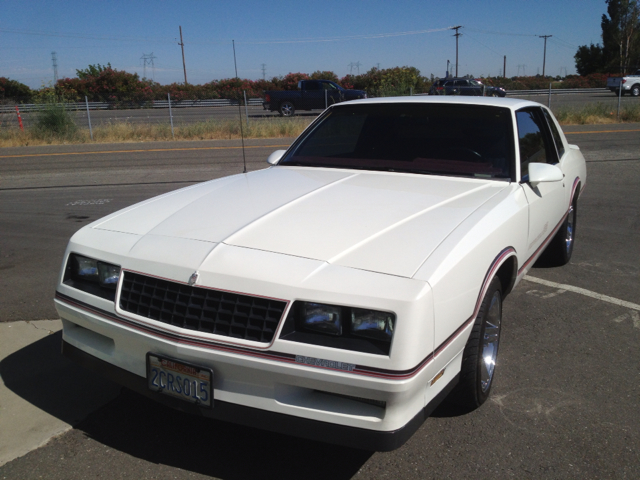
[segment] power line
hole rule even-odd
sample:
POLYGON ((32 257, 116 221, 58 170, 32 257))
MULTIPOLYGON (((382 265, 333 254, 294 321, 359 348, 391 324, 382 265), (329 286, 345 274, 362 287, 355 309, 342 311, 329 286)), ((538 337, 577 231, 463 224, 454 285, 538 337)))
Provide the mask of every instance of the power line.
POLYGON ((466 36, 467 35, 475 40, 473 41, 483 46, 494 53, 495 53, 500 56, 503 56, 503 54, 498 52, 494 50, 490 47, 479 41, 477 37, 469 34, 467 32, 466 36))
POLYGON ((91 39, 94 40, 122 41, 127 42, 151 42, 149 41, 159 42, 172 43, 170 39, 166 37, 146 37, 104 36, 80 33, 75 32, 70 33, 56 32, 36 31, 8 29, 0 29, 0 32, 5 33, 9 33, 25 35, 42 36, 66 38, 91 39))
POLYGON ((538 36, 535 34, 529 34, 513 33, 505 32, 491 31, 483 30, 472 28, 467 28, 467 30, 480 33, 497 35, 512 36, 534 37, 538 36))
POLYGON ((350 36, 331 37, 319 38, 284 39, 278 40, 247 40, 242 42, 238 42, 238 44, 248 45, 269 44, 305 43, 312 43, 333 42, 350 40, 371 39, 423 34, 432 33, 449 30, 452 27, 444 27, 446 28, 441 28, 426 30, 413 31, 389 33, 369 34, 350 36))
MULTIPOLYGON (((311 43, 334 42, 365 39, 371 39, 426 34, 449 30, 451 27, 440 28, 412 31, 384 33, 377 33, 358 35, 317 38, 271 39, 258 39, 254 40, 248 39, 237 43, 241 45, 276 44, 297 43, 311 43)), ((108 41, 129 42, 137 42, 174 43, 169 37, 140 37, 110 36, 96 35, 77 32, 55 32, 9 29, 0 29, 0 32, 27 35, 98 40, 108 41)), ((191 45, 229 45, 232 41, 224 40, 216 40, 216 41, 201 39, 188 42, 191 45)))

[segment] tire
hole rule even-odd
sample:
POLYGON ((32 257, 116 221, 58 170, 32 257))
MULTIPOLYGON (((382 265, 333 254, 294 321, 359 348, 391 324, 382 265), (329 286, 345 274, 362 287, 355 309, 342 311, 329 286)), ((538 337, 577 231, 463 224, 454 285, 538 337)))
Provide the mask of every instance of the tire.
POLYGON ((500 280, 495 276, 491 282, 483 300, 468 341, 464 349, 459 383, 448 397, 448 401, 470 411, 475 409, 482 405, 489 397, 494 376, 500 338, 502 313, 502 290, 500 280))
POLYGON ((279 109, 280 116, 289 117, 293 116, 295 112, 295 107, 292 102, 288 101, 285 101, 280 104, 279 109))
POLYGON ((636 97, 640 96, 640 84, 636 84, 631 87, 630 94, 635 97, 636 97))
POLYGON ((577 213, 577 195, 573 200, 566 218, 558 231, 547 247, 542 257, 544 264, 548 266, 563 266, 570 262, 575 242, 577 213))

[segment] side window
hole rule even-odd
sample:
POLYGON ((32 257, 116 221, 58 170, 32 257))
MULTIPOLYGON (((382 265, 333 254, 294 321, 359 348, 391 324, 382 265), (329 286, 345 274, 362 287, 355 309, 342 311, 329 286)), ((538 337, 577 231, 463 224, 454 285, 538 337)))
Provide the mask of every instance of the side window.
POLYGON ((547 163, 548 159, 548 147, 543 129, 539 117, 534 109, 529 109, 516 112, 517 123, 518 127, 520 156, 521 170, 521 179, 528 175, 528 165, 533 162, 538 163, 547 163))
POLYGON ((321 86, 320 82, 314 81, 306 81, 305 85, 305 89, 308 91, 312 91, 321 90, 321 86))
POLYGON ((564 145, 562 141, 561 137, 554 121, 548 111, 543 109, 543 111, 550 129, 552 135, 554 140, 558 155, 558 159, 562 158, 565 152, 564 145))
POLYGON ((467 81, 465 80, 456 80, 454 83, 455 86, 459 86, 462 87, 467 86, 467 81))
POLYGON ((326 82, 322 82, 321 84, 324 90, 328 90, 330 91, 337 90, 336 86, 334 84, 326 82))

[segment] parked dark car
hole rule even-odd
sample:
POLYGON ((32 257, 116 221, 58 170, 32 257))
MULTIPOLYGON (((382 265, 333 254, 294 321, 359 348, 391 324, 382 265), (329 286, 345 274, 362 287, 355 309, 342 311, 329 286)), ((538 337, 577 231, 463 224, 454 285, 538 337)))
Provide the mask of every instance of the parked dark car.
POLYGON ((484 96, 505 97, 506 93, 505 89, 500 87, 487 86, 474 79, 462 78, 446 78, 436 80, 429 91, 429 95, 453 95, 476 96, 484 96))
POLYGON ((294 91, 265 91, 265 99, 263 103, 264 110, 277 111, 282 116, 293 116, 296 110, 301 110, 324 109, 331 105, 345 101, 358 99, 367 98, 366 92, 361 90, 348 90, 331 81, 325 80, 303 80, 298 83, 298 90, 294 91))

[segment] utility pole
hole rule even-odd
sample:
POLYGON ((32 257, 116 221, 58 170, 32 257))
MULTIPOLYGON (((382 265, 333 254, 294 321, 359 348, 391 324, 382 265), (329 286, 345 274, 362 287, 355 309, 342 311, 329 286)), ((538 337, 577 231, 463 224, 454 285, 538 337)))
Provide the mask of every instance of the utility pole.
POLYGON ((545 74, 546 54, 546 50, 547 38, 552 37, 552 35, 541 35, 543 36, 539 36, 539 38, 544 38, 544 47, 543 66, 543 70, 542 75, 544 78, 545 74))
POLYGON ((262 73, 263 77, 263 80, 266 80, 266 64, 262 63, 264 64, 261 64, 262 73))
POLYGON ((57 55, 55 51, 51 52, 52 57, 52 61, 54 73, 54 84, 57 83, 58 79, 58 70, 57 59, 57 55))
POLYGON ((506 54, 504 57, 503 74, 503 78, 506 78, 506 54))
POLYGON ((183 69, 184 71, 185 85, 187 85, 187 78, 185 61, 184 52, 184 45, 181 26, 179 26, 180 34, 180 41, 179 45, 181 46, 182 51, 183 69))
POLYGON ((456 37, 456 75, 454 76, 458 77, 458 42, 459 38, 457 38, 463 34, 459 34, 459 29, 463 27, 461 25, 453 27, 449 27, 451 28, 449 29, 456 30, 456 34, 453 35, 456 37))

